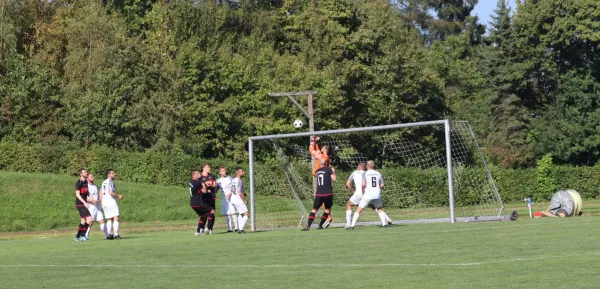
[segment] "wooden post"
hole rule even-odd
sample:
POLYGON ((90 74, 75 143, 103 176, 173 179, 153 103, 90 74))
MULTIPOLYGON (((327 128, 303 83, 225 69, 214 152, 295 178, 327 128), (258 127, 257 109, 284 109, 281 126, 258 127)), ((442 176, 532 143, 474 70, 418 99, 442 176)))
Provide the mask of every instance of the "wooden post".
MULTIPOLYGON (((308 119, 309 123, 309 132, 315 132, 314 123, 313 95, 315 95, 319 92, 315 91, 304 91, 302 92, 289 92, 269 93, 269 96, 275 97, 276 96, 285 96, 289 98, 292 103, 302 111, 308 119), (305 96, 306 94, 308 97, 308 110, 305 110, 298 102, 293 96, 305 96)), ((311 173, 316 161, 315 158, 311 154, 311 173)), ((316 183, 313 177, 313 190, 316 190, 316 183)))

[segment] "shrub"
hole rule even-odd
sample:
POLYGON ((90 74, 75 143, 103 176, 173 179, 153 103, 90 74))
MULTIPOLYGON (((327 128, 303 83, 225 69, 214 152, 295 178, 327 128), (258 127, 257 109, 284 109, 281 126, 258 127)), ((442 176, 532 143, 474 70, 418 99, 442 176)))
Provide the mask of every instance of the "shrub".
MULTIPOLYGON (((0 144, 0 170, 27 172, 46 172, 75 174, 79 168, 84 167, 102 179, 106 169, 111 168, 115 170, 120 181, 182 187, 186 185, 189 179, 189 170, 201 167, 201 163, 208 162, 216 169, 221 164, 232 170, 236 166, 247 167, 247 163, 238 163, 228 159, 201 159, 180 151, 162 152, 153 151, 139 152, 116 150, 101 146, 93 146, 88 149, 76 149, 64 146, 29 145, 5 142, 0 144)), ((576 189, 584 199, 596 198, 600 196, 600 165, 590 167, 552 166, 551 156, 547 155, 539 161, 536 169, 505 169, 491 166, 490 171, 504 203, 520 202, 527 197, 531 197, 538 201, 549 200, 557 189, 576 189)), ((446 171, 441 168, 424 170, 420 169, 388 166, 384 173, 386 181, 394 181, 408 190, 391 194, 384 194, 384 203, 389 206, 448 206, 446 171)), ((478 185, 471 175, 488 176, 483 169, 458 166, 454 171, 454 179, 455 191, 461 195, 456 198, 458 206, 466 206, 478 202, 478 185)), ((255 165, 256 171, 263 178, 282 178, 277 175, 280 170, 278 160, 255 165)), ((273 191, 256 183, 256 194, 266 195, 273 194, 273 191)), ((310 167, 301 173, 310 182, 310 167)), ((346 200, 336 198, 342 206, 346 200)), ((347 176, 348 172, 344 172, 340 170, 338 174, 347 176)))

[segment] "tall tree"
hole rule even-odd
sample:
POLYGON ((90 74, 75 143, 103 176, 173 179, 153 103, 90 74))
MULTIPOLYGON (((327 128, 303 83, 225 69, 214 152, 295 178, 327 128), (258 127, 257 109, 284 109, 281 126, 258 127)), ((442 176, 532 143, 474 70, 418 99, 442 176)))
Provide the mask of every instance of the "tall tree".
POLYGON ((127 31, 133 35, 139 35, 145 31, 148 27, 148 23, 146 21, 145 15, 151 11, 156 0, 102 0, 106 10, 110 13, 119 13, 125 20, 127 24, 127 31))
MULTIPOLYGON (((598 150, 596 126, 590 124, 597 123, 597 116, 600 106, 598 102, 598 84, 600 80, 600 55, 598 51, 600 44, 600 3, 592 0, 569 1, 565 0, 542 0, 538 1, 526 1, 519 6, 514 20, 513 31, 517 58, 525 74, 519 95, 525 105, 537 109, 543 116, 532 124, 534 129, 531 133, 536 148, 546 148, 554 155, 557 162, 567 162, 575 164, 595 163, 598 159, 598 150)), ((537 154, 543 154, 538 149, 537 154)))
POLYGON ((510 31, 511 27, 511 8, 509 5, 507 0, 498 0, 496 9, 495 7, 494 14, 490 16, 492 20, 490 23, 489 35, 487 39, 495 46, 502 46, 505 41, 509 41, 511 37, 510 31))
POLYGON ((501 165, 505 167, 517 167, 531 164, 533 157, 531 147, 531 141, 528 133, 530 128, 531 114, 519 96, 523 93, 524 89, 520 84, 526 75, 522 71, 522 67, 517 58, 511 26, 511 9, 505 0, 499 0, 490 24, 489 35, 485 40, 486 45, 479 50, 478 59, 478 66, 484 77, 486 86, 492 89, 487 108, 491 114, 488 130, 485 135, 489 154, 501 165))
POLYGON ((471 12, 477 4, 479 0, 428 0, 429 8, 435 10, 437 18, 430 20, 429 27, 429 38, 432 40, 442 40, 451 35, 457 35, 463 32, 464 29, 471 12))

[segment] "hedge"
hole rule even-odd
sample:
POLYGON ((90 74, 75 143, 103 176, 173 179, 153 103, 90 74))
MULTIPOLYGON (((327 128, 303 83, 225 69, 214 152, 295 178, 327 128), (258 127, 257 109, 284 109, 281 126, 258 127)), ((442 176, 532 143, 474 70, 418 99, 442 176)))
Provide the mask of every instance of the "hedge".
MULTIPOLYGON (((18 144, 20 143, 0 143, 0 170, 27 172, 43 172, 75 174, 79 168, 85 167, 91 172, 101 176, 108 167, 114 169, 118 175, 118 179, 126 181, 171 186, 185 186, 189 178, 189 171, 193 168, 199 168, 202 163, 209 162, 214 166, 223 165, 229 168, 238 166, 247 167, 247 162, 237 163, 229 159, 203 159, 177 152, 159 152, 153 151, 135 152, 116 150, 105 147, 92 147, 88 149, 71 149, 67 147, 18 144)), ((447 205, 447 197, 439 192, 447 187, 444 169, 386 168, 385 178, 401 184, 410 191, 401 195, 389 195, 384 198, 384 202, 402 204, 447 205)), ((554 192, 540 192, 537 180, 537 172, 535 168, 519 169, 505 169, 492 166, 490 170, 504 203, 520 202, 526 197, 531 197, 538 201, 549 200, 554 192)), ((549 177, 553 178, 559 189, 576 189, 584 199, 599 198, 600 169, 591 167, 553 166, 549 168, 549 177)), ((455 168, 455 189, 461 194, 457 200, 460 206, 478 202, 480 180, 485 178, 486 172, 481 169, 464 167, 466 168, 455 168), (468 176, 479 175, 477 179, 468 176)), ((271 174, 273 178, 282 178, 276 161, 271 164, 257 164, 256 169, 267 176, 271 174)), ((257 187, 257 193, 270 194, 269 190, 257 187)))

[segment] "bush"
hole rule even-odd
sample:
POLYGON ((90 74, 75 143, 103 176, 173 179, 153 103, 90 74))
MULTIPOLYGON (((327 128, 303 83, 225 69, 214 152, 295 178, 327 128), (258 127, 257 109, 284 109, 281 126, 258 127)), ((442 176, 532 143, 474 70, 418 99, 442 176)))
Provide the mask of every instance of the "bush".
MULTIPOLYGON (((221 164, 232 170, 236 166, 247 168, 246 163, 237 163, 227 159, 201 159, 177 151, 167 152, 148 151, 144 152, 136 152, 117 150, 95 145, 89 149, 74 149, 64 146, 27 145, 16 143, 0 143, 0 170, 27 172, 44 172, 76 174, 77 170, 83 167, 96 174, 101 181, 107 168, 113 168, 121 181, 183 187, 188 183, 190 170, 199 169, 202 163, 209 162, 215 170, 221 164)), ((549 200, 556 189, 576 189, 585 200, 600 197, 600 165, 593 167, 552 166, 547 157, 539 162, 538 169, 505 169, 491 166, 491 172, 503 202, 508 203, 520 202, 528 196, 538 201, 549 200)), ((410 206, 448 206, 446 174, 444 169, 387 168, 385 169, 385 179, 399 184, 408 190, 392 194, 384 194, 383 200, 386 205, 403 207, 410 206)), ((456 198, 458 206, 465 206, 477 203, 479 194, 478 185, 472 175, 487 176, 486 172, 480 168, 456 167, 454 172, 455 178, 455 191, 461 195, 456 198)), ((276 174, 280 173, 279 162, 273 161, 265 164, 255 164, 256 172, 263 178, 282 178, 276 174)), ((272 190, 256 185, 256 193, 263 195, 273 194, 272 190)), ((310 170, 308 167, 304 173, 306 181, 310 183, 310 170)), ((340 205, 346 202, 342 198, 337 198, 340 205)), ((349 172, 340 172, 340 175, 348 176, 349 172)))
POLYGON ((556 191, 557 187, 555 181, 555 179, 551 173, 553 168, 552 159, 552 154, 546 154, 538 161, 536 171, 537 169, 537 178, 539 191, 535 199, 539 201, 545 200, 549 200, 552 194, 556 191))

